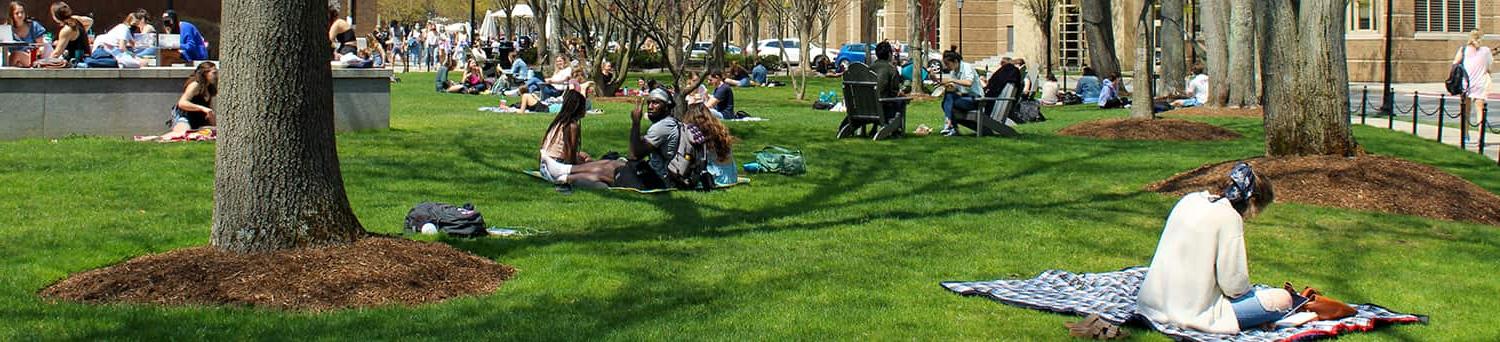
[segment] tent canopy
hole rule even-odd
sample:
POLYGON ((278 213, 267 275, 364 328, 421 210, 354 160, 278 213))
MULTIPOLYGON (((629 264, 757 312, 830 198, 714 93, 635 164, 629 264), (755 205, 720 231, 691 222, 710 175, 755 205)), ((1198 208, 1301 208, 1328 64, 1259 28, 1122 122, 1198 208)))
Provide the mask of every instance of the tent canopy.
MULTIPOLYGON (((534 18, 534 13, 531 7, 526 4, 517 4, 512 9, 509 16, 516 18, 534 18)), ((493 16, 500 18, 506 18, 507 14, 503 11, 494 11, 486 17, 493 16)))

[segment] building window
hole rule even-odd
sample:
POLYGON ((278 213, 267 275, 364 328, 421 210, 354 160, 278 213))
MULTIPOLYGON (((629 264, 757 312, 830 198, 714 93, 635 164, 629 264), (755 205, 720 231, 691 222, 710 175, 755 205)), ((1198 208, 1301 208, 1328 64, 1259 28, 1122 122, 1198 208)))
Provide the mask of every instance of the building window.
POLYGON ((1076 0, 1062 1, 1057 10, 1059 26, 1057 33, 1057 42, 1058 62, 1061 66, 1070 67, 1080 67, 1086 65, 1088 60, 1085 34, 1081 17, 1080 7, 1076 0))
POLYGON ((1015 50, 1015 30, 1014 26, 1006 26, 1007 42, 1007 52, 1013 53, 1015 50))
POLYGON ((1376 6, 1374 0, 1353 0, 1349 2, 1347 20, 1348 24, 1347 30, 1352 31, 1373 31, 1377 30, 1376 23, 1376 6))
MULTIPOLYGON (((1477 24, 1477 11, 1476 0, 1415 0, 1415 32, 1437 32, 1460 33, 1467 32, 1478 29, 1477 24)), ((1351 28, 1359 24, 1356 16, 1350 15, 1351 28)), ((1371 4, 1370 24, 1373 30, 1374 21, 1373 4, 1371 4)), ((1367 1, 1357 0, 1354 3, 1362 3, 1367 1)))

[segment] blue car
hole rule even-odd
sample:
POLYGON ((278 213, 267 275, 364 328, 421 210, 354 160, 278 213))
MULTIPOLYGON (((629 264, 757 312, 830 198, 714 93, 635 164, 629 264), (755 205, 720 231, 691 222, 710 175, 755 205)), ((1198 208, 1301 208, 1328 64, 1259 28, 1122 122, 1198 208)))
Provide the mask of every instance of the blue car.
POLYGON ((834 62, 843 68, 852 63, 867 63, 867 52, 873 50, 873 46, 868 44, 858 43, 843 44, 834 62))

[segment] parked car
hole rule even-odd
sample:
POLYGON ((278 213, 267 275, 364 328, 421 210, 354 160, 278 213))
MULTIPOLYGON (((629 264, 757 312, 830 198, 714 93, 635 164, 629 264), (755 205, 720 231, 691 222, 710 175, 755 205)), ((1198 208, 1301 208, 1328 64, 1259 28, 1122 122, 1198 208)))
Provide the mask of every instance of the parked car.
MULTIPOLYGON (((925 63, 927 69, 942 69, 942 53, 937 49, 928 49, 926 54, 927 56, 925 63)), ((898 55, 903 62, 911 60, 909 53, 912 50, 908 43, 897 43, 895 47, 898 51, 898 55)))
POLYGON ((849 43, 843 45, 840 49, 838 54, 835 59, 835 63, 839 64, 842 68, 847 68, 848 64, 855 63, 868 63, 867 59, 867 55, 873 50, 873 46, 862 43, 849 43))
MULTIPOLYGON (((800 65, 801 60, 800 51, 802 45, 798 39, 770 39, 757 42, 757 56, 780 56, 784 49, 786 55, 783 61, 789 65, 800 65)), ((821 59, 831 60, 835 57, 837 52, 833 50, 826 50, 814 44, 807 44, 810 52, 809 56, 813 58, 815 62, 821 59)))
MULTIPOLYGON (((689 60, 704 60, 713 44, 712 42, 695 42, 688 45, 685 49, 688 53, 689 60)), ((725 54, 743 54, 743 49, 735 45, 725 43, 725 54)))

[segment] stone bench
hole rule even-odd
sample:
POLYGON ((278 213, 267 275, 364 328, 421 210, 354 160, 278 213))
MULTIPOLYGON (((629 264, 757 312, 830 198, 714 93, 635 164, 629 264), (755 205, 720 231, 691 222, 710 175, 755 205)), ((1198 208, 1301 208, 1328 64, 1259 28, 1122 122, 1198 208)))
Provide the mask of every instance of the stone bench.
MULTIPOLYGON (((167 131, 165 123, 184 88, 184 83, 194 69, 188 67, 164 67, 137 69, 73 69, 51 70, 0 68, 0 141, 36 137, 62 137, 72 135, 111 136, 155 135, 167 131)), ((334 68, 333 75, 335 128, 338 132, 389 128, 391 69, 346 69, 334 68)))

